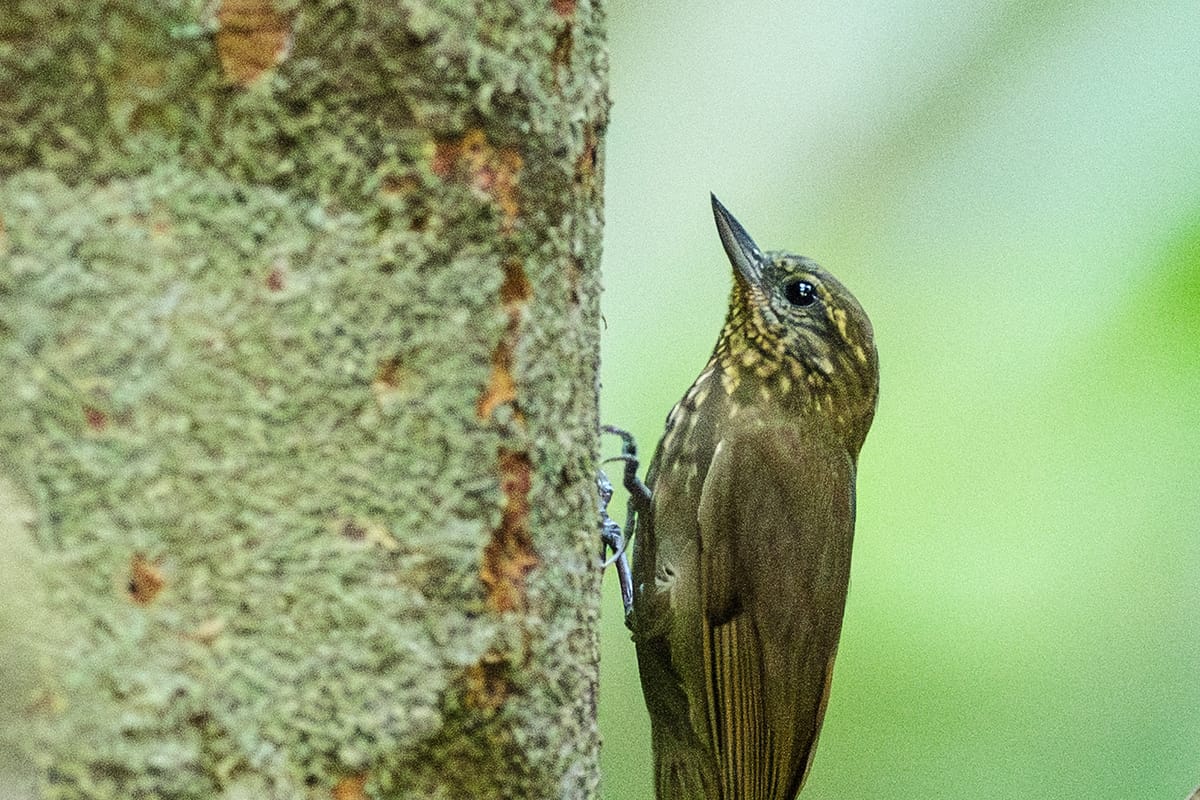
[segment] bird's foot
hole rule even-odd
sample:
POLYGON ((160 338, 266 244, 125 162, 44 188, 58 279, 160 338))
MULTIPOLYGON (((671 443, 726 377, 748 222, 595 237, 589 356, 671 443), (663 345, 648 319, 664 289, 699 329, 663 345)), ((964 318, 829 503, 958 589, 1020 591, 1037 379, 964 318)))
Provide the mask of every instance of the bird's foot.
POLYGON ((637 475, 640 466, 636 441, 631 433, 611 425, 605 425, 601 427, 602 432, 618 436, 622 442, 621 455, 608 459, 603 462, 624 461, 623 480, 623 486, 631 494, 631 502, 635 508, 641 508, 643 504, 648 504, 651 499, 651 491, 637 475))
POLYGON ((615 565, 617 572, 625 615, 627 620, 632 610, 632 579, 626 551, 626 541, 619 524, 608 515, 607 507, 613 495, 612 484, 603 470, 598 470, 597 481, 600 537, 602 542, 601 551, 601 570, 615 565))
POLYGON ((602 561, 603 567, 615 565, 618 573, 627 626, 631 621, 633 598, 633 585, 626 550, 634 532, 637 512, 648 509, 651 498, 651 491, 638 476, 639 462, 636 442, 632 434, 614 426, 605 425, 601 427, 602 432, 618 436, 622 443, 621 454, 607 459, 603 463, 619 461, 624 462, 622 483, 630 496, 624 534, 621 528, 607 513, 607 506, 613 494, 612 485, 603 470, 599 471, 597 482, 600 501, 600 520, 603 549, 602 561), (607 557, 610 550, 614 555, 607 557))

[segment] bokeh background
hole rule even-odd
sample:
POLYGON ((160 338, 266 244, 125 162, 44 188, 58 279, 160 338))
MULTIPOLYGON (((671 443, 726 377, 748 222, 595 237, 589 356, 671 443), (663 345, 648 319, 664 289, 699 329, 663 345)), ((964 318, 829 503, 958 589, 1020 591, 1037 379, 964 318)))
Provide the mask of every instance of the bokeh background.
MULTIPOLYGON (((859 464, 859 517, 851 589, 831 703, 806 798, 1181 800, 1200 780, 1200 5, 1181 2, 802 2, 678 3, 611 0, 610 19, 613 113, 608 137, 602 406, 605 420, 628 426, 651 452, 668 411, 703 366, 722 322, 731 277, 711 221, 707 193, 713 189, 766 249, 787 248, 814 257, 850 285, 874 320, 882 368, 882 402, 859 464)), ((604 798, 651 797, 648 725, 612 576, 606 583, 601 694, 604 798)))

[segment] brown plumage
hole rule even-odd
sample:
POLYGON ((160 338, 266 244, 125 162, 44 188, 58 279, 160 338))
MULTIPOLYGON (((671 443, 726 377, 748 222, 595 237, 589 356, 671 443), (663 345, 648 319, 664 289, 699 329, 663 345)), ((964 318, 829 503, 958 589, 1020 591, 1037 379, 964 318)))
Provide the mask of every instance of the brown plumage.
POLYGON ((837 280, 805 257, 762 252, 714 196, 714 214, 735 278, 728 318, 710 360, 670 416, 646 478, 652 498, 635 503, 634 603, 630 618, 652 730, 656 793, 659 800, 790 800, 798 793, 810 764, 825 707, 847 590, 853 532, 856 461, 877 405, 878 368, 871 326, 859 303, 837 280))

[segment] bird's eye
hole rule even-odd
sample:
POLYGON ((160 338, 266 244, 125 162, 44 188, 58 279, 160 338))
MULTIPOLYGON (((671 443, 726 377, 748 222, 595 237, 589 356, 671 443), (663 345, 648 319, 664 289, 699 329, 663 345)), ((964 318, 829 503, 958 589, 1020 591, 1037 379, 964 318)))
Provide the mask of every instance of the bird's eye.
POLYGON ((813 285, 807 281, 803 280, 797 280, 786 284, 783 291, 784 295, 788 302, 795 306, 804 307, 812 305, 816 301, 817 296, 813 285))

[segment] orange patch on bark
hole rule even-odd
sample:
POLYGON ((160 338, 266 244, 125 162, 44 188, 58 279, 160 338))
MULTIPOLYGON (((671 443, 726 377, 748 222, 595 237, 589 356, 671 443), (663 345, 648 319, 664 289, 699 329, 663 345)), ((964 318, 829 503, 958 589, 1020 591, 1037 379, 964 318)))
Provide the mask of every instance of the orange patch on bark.
POLYGON ((512 324, 512 314, 520 312, 520 306, 529 300, 532 294, 532 288, 520 259, 510 258, 503 263, 504 277, 500 290, 500 299, 510 317, 510 324, 512 324))
POLYGON ((512 354, 519 332, 522 310, 532 294, 532 287, 519 259, 511 258, 504 261, 504 277, 500 290, 500 300, 509 319, 505 333, 493 353, 491 371, 487 382, 477 402, 476 412, 479 418, 485 420, 491 417, 495 410, 503 405, 517 402, 517 385, 512 372, 512 354))
POLYGON ((230 82, 243 87, 252 83, 264 73, 284 60, 290 52, 292 39, 292 16, 278 11, 273 0, 222 0, 216 12, 219 27, 215 37, 215 45, 223 73, 230 82))
POLYGON ((494 147, 480 128, 469 130, 461 139, 440 140, 435 143, 430 168, 433 173, 444 180, 461 180, 489 197, 501 212, 501 228, 503 232, 512 232, 520 212, 518 183, 524 160, 516 149, 511 146, 494 147))
POLYGON ((573 47, 573 34, 571 25, 567 22, 556 36, 555 43, 551 53, 551 60, 552 72, 556 89, 561 90, 562 86, 562 71, 569 69, 573 47))
POLYGON ((576 7, 576 0, 552 0, 551 4, 554 11, 563 17, 573 15, 576 7))
POLYGON ((530 511, 529 494, 531 486, 532 465, 528 454, 502 449, 499 456, 500 487, 503 498, 501 521, 484 550, 481 579, 485 587, 488 606, 496 612, 514 611, 525 607, 526 578, 540 561, 534 549, 528 525, 530 511))
POLYGON ((365 785, 368 776, 364 773, 341 778, 333 788, 331 793, 333 800, 367 800, 367 795, 365 791, 365 785))
POLYGON ((103 411, 91 406, 85 406, 83 410, 84 416, 86 423, 91 430, 98 432, 105 430, 108 426, 109 422, 109 416, 103 411))
POLYGON ((468 707, 489 711, 495 711, 502 707, 511 690, 509 678, 509 666, 507 660, 498 653, 489 652, 478 662, 470 666, 465 673, 466 688, 464 698, 468 707))
POLYGON ((150 561, 142 554, 138 553, 132 556, 126 590, 131 600, 140 605, 147 605, 152 602, 165 586, 165 579, 158 567, 150 561))
POLYGON ((501 356, 501 348, 498 347, 495 361, 492 366, 488 381, 477 402, 477 414, 480 419, 488 419, 500 406, 515 402, 517 396, 516 385, 508 366, 511 356, 506 352, 501 356))

